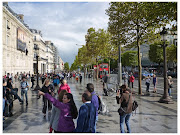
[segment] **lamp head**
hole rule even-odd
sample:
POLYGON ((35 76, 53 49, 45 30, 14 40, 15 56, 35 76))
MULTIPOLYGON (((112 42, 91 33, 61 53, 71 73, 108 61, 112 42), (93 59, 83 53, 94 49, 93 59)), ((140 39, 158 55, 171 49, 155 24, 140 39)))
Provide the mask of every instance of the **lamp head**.
POLYGON ((160 32, 161 37, 161 41, 166 41, 167 39, 167 35, 168 33, 165 27, 164 26, 162 32, 160 32))

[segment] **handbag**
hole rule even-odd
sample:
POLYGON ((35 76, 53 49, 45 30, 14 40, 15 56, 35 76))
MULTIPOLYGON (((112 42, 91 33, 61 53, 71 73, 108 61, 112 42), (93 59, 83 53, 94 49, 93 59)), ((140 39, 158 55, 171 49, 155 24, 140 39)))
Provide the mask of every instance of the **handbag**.
POLYGON ((130 98, 130 94, 129 93, 129 98, 127 104, 127 106, 125 107, 120 107, 118 110, 119 115, 124 116, 122 115, 126 114, 127 109, 129 102, 130 98))
POLYGON ((172 88, 173 88, 172 84, 170 84, 169 87, 172 88))
POLYGON ((57 86, 57 83, 54 83, 54 86, 57 86))
POLYGON ((124 115, 126 111, 125 112, 126 108, 123 109, 121 106, 118 110, 119 115, 123 116, 124 115))
POLYGON ((137 101, 134 100, 132 107, 132 111, 137 110, 135 109, 139 106, 138 105, 137 101))

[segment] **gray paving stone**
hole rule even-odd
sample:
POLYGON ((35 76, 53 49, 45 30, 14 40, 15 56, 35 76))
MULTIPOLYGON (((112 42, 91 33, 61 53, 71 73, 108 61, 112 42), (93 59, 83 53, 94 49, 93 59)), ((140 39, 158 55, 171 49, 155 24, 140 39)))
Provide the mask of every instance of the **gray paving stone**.
POLYGON ((142 126, 141 128, 148 132, 149 131, 151 131, 146 127, 142 126))
MULTIPOLYGON (((146 96, 134 96, 139 105, 136 112, 136 115, 131 116, 130 121, 130 125, 132 133, 177 133, 177 102, 174 104, 162 104, 157 102, 160 96, 155 94, 150 97, 146 96)), ((36 98, 36 93, 28 90, 29 101, 29 105, 27 108, 25 105, 22 107, 17 100, 13 102, 15 107, 14 109, 15 115, 4 122, 3 126, 4 127, 3 133, 48 133, 49 122, 43 118, 42 109, 43 104, 42 102, 42 98, 38 100, 36 98)), ((102 84, 100 81, 96 82, 91 79, 87 79, 85 83, 83 79, 82 85, 78 84, 74 84, 73 82, 68 80, 73 96, 74 94, 74 99, 78 109, 79 109, 82 104, 81 97, 87 82, 91 82, 94 84, 96 93, 97 93, 102 97, 103 101, 107 104, 109 111, 110 111, 108 115, 99 115, 99 119, 97 125, 97 132, 102 133, 119 133, 120 131, 119 120, 119 116, 117 111, 120 105, 117 105, 115 98, 116 94, 112 97, 103 96, 102 89, 102 84)), ((74 120, 76 126, 77 120, 74 120)), ((20 90, 18 94, 20 95, 20 90)), ((126 125, 125 128, 126 130, 126 125)))

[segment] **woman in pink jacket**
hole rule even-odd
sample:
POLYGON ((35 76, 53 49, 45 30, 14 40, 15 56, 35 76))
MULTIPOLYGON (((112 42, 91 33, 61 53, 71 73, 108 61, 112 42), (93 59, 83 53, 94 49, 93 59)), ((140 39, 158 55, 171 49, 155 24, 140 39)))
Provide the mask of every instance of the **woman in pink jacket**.
POLYGON ((69 85, 68 85, 66 80, 63 80, 61 85, 58 91, 58 95, 59 94, 61 90, 65 90, 69 93, 71 93, 71 91, 69 85))
POLYGON ((133 84, 135 79, 133 75, 134 74, 131 74, 130 81, 132 84, 132 90, 133 88, 133 84))

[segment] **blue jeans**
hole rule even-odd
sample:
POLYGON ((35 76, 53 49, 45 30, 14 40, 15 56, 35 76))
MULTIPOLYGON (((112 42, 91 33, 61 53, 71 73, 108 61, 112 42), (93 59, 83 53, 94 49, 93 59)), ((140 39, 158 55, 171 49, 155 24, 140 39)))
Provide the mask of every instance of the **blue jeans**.
POLYGON ((146 86, 146 92, 149 92, 149 89, 150 83, 146 83, 147 88, 146 86))
POLYGON ((131 133, 131 131, 129 123, 130 118, 131 114, 131 113, 127 114, 124 114, 122 117, 120 114, 120 129, 121 133, 125 133, 124 128, 124 120, 127 127, 127 132, 130 133, 131 133))
POLYGON ((26 103, 28 103, 27 90, 25 90, 21 89, 21 98, 24 103, 24 93, 26 98, 26 103))
POLYGON ((95 124, 94 128, 95 130, 95 134, 96 132, 96 125, 98 120, 98 116, 96 116, 95 124))
POLYGON ((16 89, 12 89, 10 93, 16 97, 19 101, 20 102, 21 102, 21 98, 18 96, 17 91, 19 91, 15 88, 16 89))
POLYGON ((3 97, 3 111, 4 113, 5 105, 5 99, 3 97))
POLYGON ((171 88, 168 89, 169 96, 171 96, 171 88))

